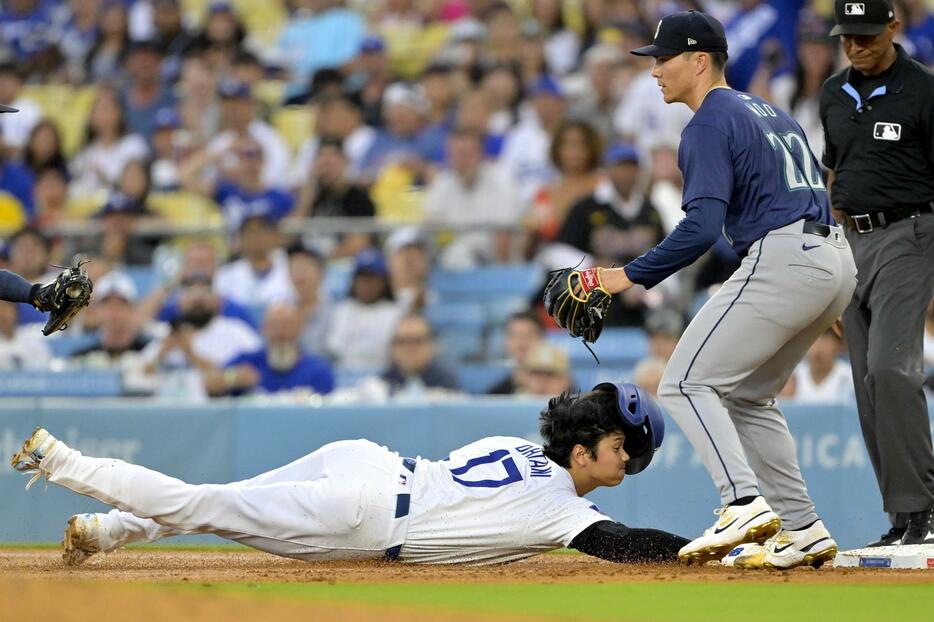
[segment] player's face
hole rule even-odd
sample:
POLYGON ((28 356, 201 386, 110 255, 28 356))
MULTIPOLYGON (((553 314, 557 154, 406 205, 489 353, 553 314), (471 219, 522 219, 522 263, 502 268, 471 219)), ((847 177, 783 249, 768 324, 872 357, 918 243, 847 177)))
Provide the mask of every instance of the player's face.
POLYGON ((666 103, 684 102, 692 86, 692 74, 687 54, 679 54, 677 55, 656 57, 654 66, 651 74, 657 81, 666 103))
POLYGON ((621 433, 613 433, 603 438, 596 447, 596 458, 589 464, 590 477, 601 486, 615 486, 622 482, 625 476, 625 468, 629 457, 623 447, 625 436, 621 433))
POLYGON ((899 25, 897 20, 890 24, 879 34, 874 36, 864 35, 842 35, 841 38, 843 50, 854 69, 866 75, 875 75, 885 68, 885 61, 893 51, 893 40, 899 25))

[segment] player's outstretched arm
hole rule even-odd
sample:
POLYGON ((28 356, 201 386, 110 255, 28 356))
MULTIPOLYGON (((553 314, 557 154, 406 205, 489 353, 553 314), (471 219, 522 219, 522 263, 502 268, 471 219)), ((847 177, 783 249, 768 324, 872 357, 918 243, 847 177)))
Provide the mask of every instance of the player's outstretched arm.
POLYGON ((10 302, 32 304, 34 299, 33 294, 34 289, 37 290, 41 285, 31 283, 18 274, 7 270, 0 270, 0 300, 4 300, 10 302))
POLYGON ((677 553, 690 540, 670 533, 653 529, 630 528, 620 523, 608 520, 595 523, 586 528, 571 541, 568 547, 590 555, 613 562, 628 563, 665 562, 678 561, 677 553))

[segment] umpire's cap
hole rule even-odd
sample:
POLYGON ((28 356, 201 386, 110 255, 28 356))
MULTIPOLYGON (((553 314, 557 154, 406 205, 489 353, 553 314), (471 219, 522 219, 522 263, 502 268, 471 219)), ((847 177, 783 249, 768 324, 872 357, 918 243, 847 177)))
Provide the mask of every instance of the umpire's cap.
POLYGON ((859 2, 854 2, 850 0, 835 0, 834 7, 835 25, 830 32, 830 36, 847 35, 859 35, 874 36, 880 34, 895 18, 894 8, 891 0, 863 0, 859 2))
POLYGON ((662 445, 665 425, 662 412, 655 400, 642 389, 633 383, 614 383, 606 382, 594 386, 593 390, 608 391, 616 394, 619 411, 625 425, 625 434, 624 449, 629 456, 626 466, 625 473, 631 475, 639 473, 649 466, 655 451, 662 445))
POLYGON ((727 41, 724 29, 721 23, 710 15, 695 11, 682 11, 665 16, 659 21, 655 34, 653 44, 632 50, 631 54, 642 56, 673 56, 687 51, 727 52, 727 41))

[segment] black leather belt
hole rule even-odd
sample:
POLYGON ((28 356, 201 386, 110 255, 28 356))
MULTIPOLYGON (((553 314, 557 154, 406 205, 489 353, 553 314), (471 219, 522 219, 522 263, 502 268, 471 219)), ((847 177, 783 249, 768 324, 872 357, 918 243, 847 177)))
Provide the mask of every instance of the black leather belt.
POLYGON ((831 230, 829 225, 810 221, 806 221, 803 226, 803 233, 812 234, 824 237, 829 237, 831 230))
POLYGON ((897 207, 882 211, 863 214, 844 214, 845 224, 860 234, 869 233, 878 228, 884 228, 891 224, 905 219, 916 218, 924 214, 934 213, 934 201, 925 204, 897 207))

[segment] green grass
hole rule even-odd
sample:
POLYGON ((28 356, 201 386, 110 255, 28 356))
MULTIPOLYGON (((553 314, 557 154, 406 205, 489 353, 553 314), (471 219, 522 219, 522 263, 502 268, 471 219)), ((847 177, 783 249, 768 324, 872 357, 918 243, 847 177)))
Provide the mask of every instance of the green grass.
POLYGON ((791 622, 798 620, 839 620, 849 622, 890 620, 931 620, 934 600, 934 584, 868 585, 743 584, 739 583, 710 584, 678 582, 674 583, 596 584, 453 585, 321 584, 290 584, 212 585, 210 591, 229 591, 259 596, 310 599, 361 605, 411 607, 423 611, 439 610, 582 620, 726 622, 732 620, 791 622))

